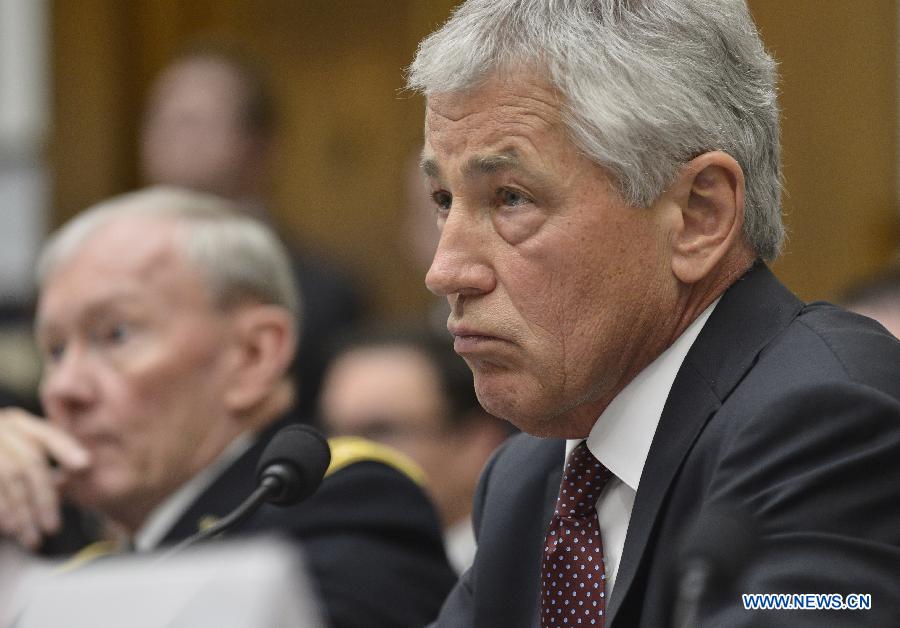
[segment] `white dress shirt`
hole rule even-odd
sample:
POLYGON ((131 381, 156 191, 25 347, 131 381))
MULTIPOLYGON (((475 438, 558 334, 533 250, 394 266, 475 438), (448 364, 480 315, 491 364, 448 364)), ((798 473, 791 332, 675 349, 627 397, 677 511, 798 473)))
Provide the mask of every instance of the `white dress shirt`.
POLYGON ((460 575, 472 565, 477 547, 471 516, 466 516, 464 519, 444 529, 443 533, 445 549, 449 563, 456 573, 460 575))
POLYGON ((185 483, 151 512, 134 536, 133 543, 135 551, 148 551, 154 549, 186 511, 196 500, 226 469, 252 446, 255 440, 255 434, 245 432, 234 439, 223 451, 216 460, 185 483))
MULTIPOLYGON (((620 562, 636 493, 651 444, 666 401, 677 374, 689 350, 718 302, 718 298, 677 338, 675 342, 644 369, 618 394, 599 417, 586 440, 590 452, 612 472, 612 477, 596 502, 606 564, 606 595, 611 595, 620 562)), ((568 440, 566 456, 580 443, 582 439, 568 440)))

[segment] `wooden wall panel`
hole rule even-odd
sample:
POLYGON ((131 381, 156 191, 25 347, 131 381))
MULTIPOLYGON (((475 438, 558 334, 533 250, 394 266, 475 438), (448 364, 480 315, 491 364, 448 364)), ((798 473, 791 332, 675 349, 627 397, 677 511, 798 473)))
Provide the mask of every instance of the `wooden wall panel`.
POLYGON ((134 176, 134 158, 124 158, 133 152, 132 116, 136 102, 128 60, 136 54, 127 5, 116 0, 85 0, 77 3, 60 1, 52 4, 51 18, 52 72, 52 127, 50 153, 54 184, 54 223, 72 215, 87 204, 121 191, 134 176))
POLYGON ((59 0, 53 4, 55 121, 53 137, 56 224, 104 197, 138 187, 135 140, 144 97, 154 77, 183 45, 198 38, 229 38, 248 50, 265 67, 279 104, 281 133, 272 188, 273 210, 289 237, 338 258, 367 285, 377 314, 388 317, 424 311, 428 298, 421 273, 412 270, 398 248, 397 224, 402 198, 401 162, 421 137, 423 106, 418 97, 401 94, 404 67, 410 62, 418 40, 447 17, 453 4, 450 0, 384 2, 380 0, 307 1, 279 0, 87 0, 76 3, 59 0))
POLYGON ((805 299, 836 299, 848 283, 882 268, 893 256, 897 246, 896 133, 896 90, 897 74, 896 3, 891 0, 861 0, 857 3, 814 0, 751 0, 750 4, 767 45, 780 63, 784 170, 786 190, 784 206, 790 237, 786 251, 774 268, 781 278, 805 299))
MULTIPOLYGON (((379 24, 385 3, 375 0, 359 1, 351 7, 323 8, 314 4, 306 14, 297 14, 293 23, 264 22, 259 26, 269 32, 268 46, 282 50, 272 56, 281 79, 282 103, 289 103, 292 110, 283 112, 286 124, 275 190, 284 223, 304 242, 327 242, 343 262, 377 278, 380 311, 391 316, 409 305, 407 295, 425 295, 423 282, 406 274, 406 263, 396 250, 396 226, 401 197, 399 164, 421 131, 421 104, 398 94, 403 84, 402 67, 408 63, 415 42, 409 40, 402 17, 379 24), (372 37, 372 24, 378 24, 378 37, 372 37)), ((420 307, 423 299, 415 298, 413 307, 420 307)))

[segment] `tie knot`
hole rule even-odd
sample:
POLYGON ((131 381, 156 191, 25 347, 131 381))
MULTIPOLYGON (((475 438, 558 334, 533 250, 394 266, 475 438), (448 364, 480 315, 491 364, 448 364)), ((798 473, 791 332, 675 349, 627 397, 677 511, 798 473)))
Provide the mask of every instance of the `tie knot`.
POLYGON ((566 463, 556 507, 556 515, 562 517, 573 517, 584 518, 595 512, 595 503, 601 492, 611 476, 610 471, 597 460, 588 448, 586 442, 582 441, 570 454, 566 463))

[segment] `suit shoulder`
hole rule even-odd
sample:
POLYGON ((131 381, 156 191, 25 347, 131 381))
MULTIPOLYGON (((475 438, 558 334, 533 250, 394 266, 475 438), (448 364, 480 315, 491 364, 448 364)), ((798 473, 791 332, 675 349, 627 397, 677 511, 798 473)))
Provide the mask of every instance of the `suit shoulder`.
POLYGON ((800 385, 813 385, 826 381, 858 383, 881 391, 900 400, 900 342, 875 321, 828 303, 818 302, 804 307, 778 340, 768 347, 761 356, 761 363, 778 364, 785 378, 800 385))
POLYGON ((870 318, 850 311, 828 302, 819 301, 805 305, 797 317, 797 321, 812 330, 826 337, 837 336, 851 336, 859 338, 877 338, 881 341, 888 339, 897 341, 882 325, 870 318))

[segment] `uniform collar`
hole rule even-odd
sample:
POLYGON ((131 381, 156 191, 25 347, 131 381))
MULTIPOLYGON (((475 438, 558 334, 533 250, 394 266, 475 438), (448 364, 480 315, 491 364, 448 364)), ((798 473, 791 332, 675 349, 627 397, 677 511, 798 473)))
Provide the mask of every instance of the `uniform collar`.
POLYGON ((154 549, 169 531, 201 494, 218 479, 221 474, 253 445, 255 438, 251 432, 245 432, 236 437, 222 452, 217 459, 185 483, 153 510, 135 534, 133 540, 133 545, 136 551, 146 551, 154 549))

